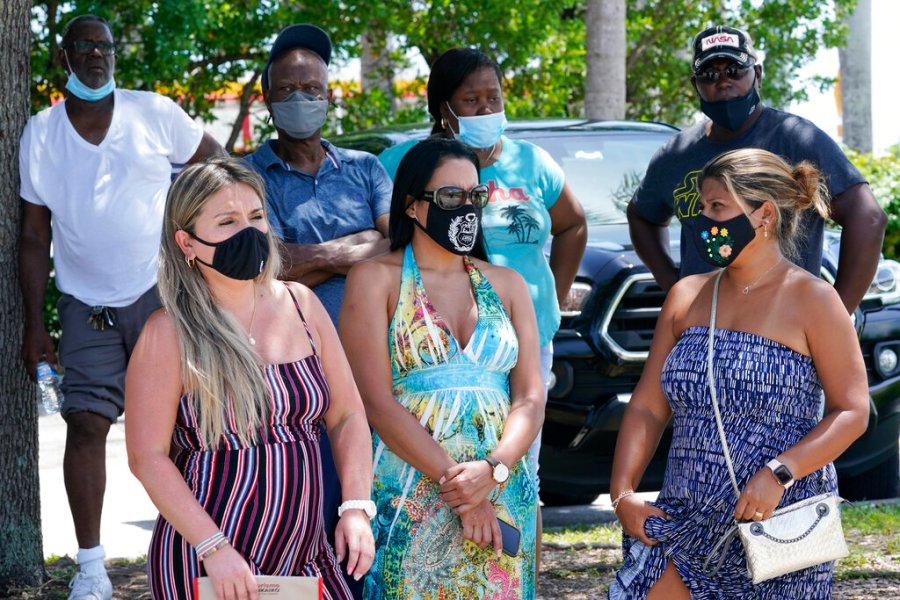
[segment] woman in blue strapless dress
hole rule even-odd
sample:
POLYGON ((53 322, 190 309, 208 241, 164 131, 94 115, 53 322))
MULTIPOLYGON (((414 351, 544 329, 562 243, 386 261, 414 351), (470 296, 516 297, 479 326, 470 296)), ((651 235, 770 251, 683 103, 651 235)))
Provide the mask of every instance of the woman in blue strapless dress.
POLYGON ((741 599, 830 599, 834 563, 824 563, 754 585, 747 575, 745 554, 738 538, 726 546, 721 567, 714 571, 703 568, 714 547, 736 520, 746 521, 767 519, 775 509, 824 492, 836 492, 837 485, 832 462, 864 431, 868 416, 866 372, 854 329, 835 289, 785 259, 794 255, 796 227, 803 210, 825 211, 819 171, 805 162, 792 167, 775 155, 755 148, 726 152, 706 165, 699 179, 703 212, 690 234, 712 265, 722 268, 713 350, 714 377, 723 423, 741 495, 735 499, 713 413, 707 367, 709 324, 715 274, 688 276, 671 289, 661 313, 645 370, 626 412, 618 438, 611 483, 614 509, 623 527, 624 564, 609 587, 609 599, 668 598, 741 599), (673 434, 663 486, 656 503, 641 502, 633 494, 670 417, 673 434))

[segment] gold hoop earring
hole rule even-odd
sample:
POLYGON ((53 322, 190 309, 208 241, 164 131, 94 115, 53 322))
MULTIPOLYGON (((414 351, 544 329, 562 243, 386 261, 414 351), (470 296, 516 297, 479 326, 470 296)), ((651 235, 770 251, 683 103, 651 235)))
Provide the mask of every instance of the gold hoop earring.
POLYGON ((449 124, 446 118, 442 116, 441 121, 441 126, 444 131, 448 131, 449 129, 449 124))
POLYGON ((185 261, 189 269, 193 269, 195 264, 195 259, 190 257, 185 256, 185 261))

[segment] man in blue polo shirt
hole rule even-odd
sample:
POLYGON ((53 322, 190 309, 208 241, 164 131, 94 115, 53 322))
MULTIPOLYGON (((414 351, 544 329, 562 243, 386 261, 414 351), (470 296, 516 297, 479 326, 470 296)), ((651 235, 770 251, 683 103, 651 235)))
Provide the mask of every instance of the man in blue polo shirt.
POLYGON ((326 79, 332 48, 329 36, 320 28, 305 23, 286 27, 276 38, 261 78, 264 99, 278 134, 277 139, 269 139, 254 153, 245 157, 265 179, 269 221, 277 234, 285 242, 287 258, 283 278, 298 281, 312 288, 322 302, 336 326, 342 300, 346 272, 357 262, 387 251, 389 247, 387 236, 392 184, 385 170, 372 154, 338 148, 320 136, 332 95, 326 79))
MULTIPOLYGON (((246 159, 265 180, 268 218, 277 235, 284 241, 287 254, 282 278, 298 281, 310 287, 323 304, 336 326, 344 292, 345 275, 355 263, 388 251, 388 224, 392 187, 391 180, 377 159, 369 153, 337 148, 321 137, 331 95, 327 82, 327 70, 332 50, 329 36, 320 28, 306 23, 286 27, 276 38, 261 78, 264 99, 278 134, 277 139, 270 139, 246 159)), ((327 435, 323 435, 320 442, 324 488, 323 511, 325 529, 332 544, 341 495, 327 435)), ((348 580, 355 597, 361 594, 360 582, 348 580)))

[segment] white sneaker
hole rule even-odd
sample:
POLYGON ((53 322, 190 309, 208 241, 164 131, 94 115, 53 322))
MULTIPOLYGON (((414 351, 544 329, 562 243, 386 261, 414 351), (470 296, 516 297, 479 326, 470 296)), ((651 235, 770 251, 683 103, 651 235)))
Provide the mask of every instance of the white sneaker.
POLYGON ((78 571, 70 582, 69 586, 71 590, 68 600, 111 600, 112 596, 112 586, 109 577, 105 574, 91 576, 78 571))

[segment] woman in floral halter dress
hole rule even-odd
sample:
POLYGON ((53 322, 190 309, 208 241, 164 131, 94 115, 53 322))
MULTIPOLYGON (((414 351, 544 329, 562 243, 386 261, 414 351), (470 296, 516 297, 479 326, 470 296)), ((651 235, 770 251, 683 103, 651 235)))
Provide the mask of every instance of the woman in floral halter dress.
POLYGON ((480 210, 488 199, 487 186, 478 186, 478 159, 460 143, 448 140, 426 140, 409 151, 397 171, 391 215, 392 252, 354 267, 349 277, 341 321, 342 338, 375 433, 373 497, 379 509, 373 527, 376 539, 376 559, 365 586, 366 599, 533 598, 536 495, 533 476, 524 457, 542 422, 542 395, 535 316, 525 283, 516 272, 481 261, 480 210), (517 549, 504 546, 498 518, 520 531, 517 549))

